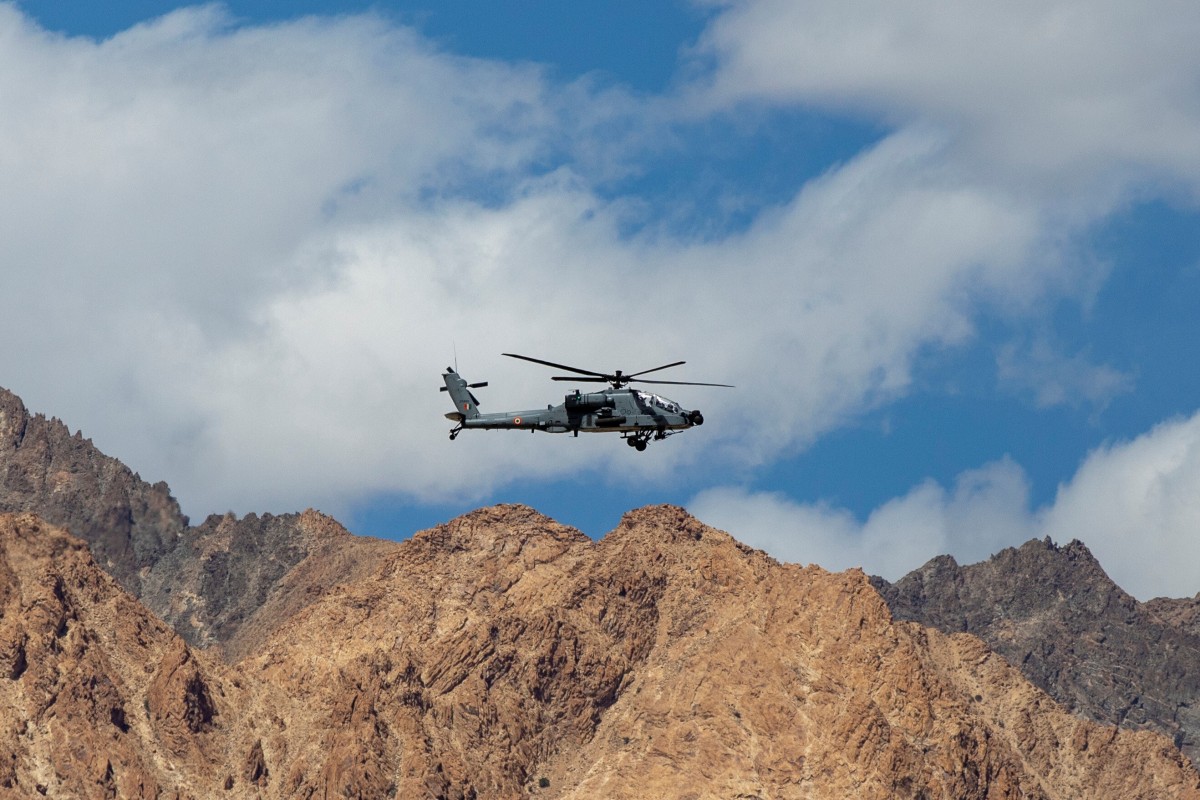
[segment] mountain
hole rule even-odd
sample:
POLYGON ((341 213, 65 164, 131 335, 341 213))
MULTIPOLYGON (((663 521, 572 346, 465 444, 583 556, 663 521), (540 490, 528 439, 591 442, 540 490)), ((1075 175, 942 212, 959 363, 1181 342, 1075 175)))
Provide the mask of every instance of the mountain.
POLYGON ((1115 729, 1071 716, 976 639, 894 620, 864 574, 780 564, 669 506, 628 513, 618 528, 597 543, 522 506, 480 510, 386 548, 367 574, 334 587, 294 613, 234 666, 189 646, 96 565, 83 542, 29 515, 0 515, 0 785, 18 796, 125 797, 523 797, 1200 798, 1200 774, 1160 735, 1115 729))
POLYGON ((300 514, 262 515, 251 514, 239 519, 232 514, 209 516, 201 525, 184 530, 173 548, 156 559, 141 582, 140 596, 149 608, 170 624, 191 644, 204 647, 219 646, 236 655, 247 630, 252 638, 260 637, 292 611, 320 594, 329 584, 354 577, 363 561, 384 542, 352 535, 333 519, 310 509, 300 514))
POLYGON ((951 557, 939 556, 892 585, 879 577, 871 580, 898 619, 910 620, 945 631, 973 633, 1020 670, 1024 676, 1068 708, 1091 719, 1127 728, 1155 730, 1166 734, 1195 762, 1200 752, 1200 601, 1160 599, 1141 604, 1113 583, 1087 548, 1077 540, 1061 548, 1047 539, 1004 550, 985 562, 962 567, 951 557))
POLYGON ((136 594, 140 588, 142 573, 176 545, 188 522, 165 483, 148 484, 117 460, 103 454, 78 432, 73 437, 62 421, 29 414, 18 396, 0 387, 0 511, 31 511, 87 540, 98 562, 125 587, 136 594))
POLYGON ((1070 716, 972 636, 947 636, 914 624, 895 622, 865 576, 781 564, 665 505, 629 513, 618 528, 596 543, 523 507, 487 508, 418 535, 398 548, 369 579, 340 587, 292 618, 248 661, 265 677, 302 688, 314 707, 333 707, 325 674, 357 688, 359 713, 338 716, 351 765, 342 786, 388 788, 386 763, 404 763, 397 786, 399 796, 515 797, 548 782, 547 797, 703 796, 1008 797, 1194 797, 1200 787, 1195 771, 1163 737, 1102 727, 1070 716))
MULTIPOLYGON (((236 647, 237 634, 271 598, 281 581, 312 553, 334 554, 342 565, 350 568, 347 553, 371 547, 328 517, 313 511, 286 515, 211 516, 198 526, 191 526, 165 483, 149 484, 117 460, 101 453, 87 438, 74 434, 60 420, 30 414, 19 397, 0 387, 0 512, 31 512, 85 540, 100 565, 191 644, 201 646, 232 643, 236 647)), ((260 634, 270 623, 260 619, 255 627, 260 634)))
MULTIPOLYGON (((353 536, 321 513, 211 517, 192 527, 164 483, 151 486, 58 421, 30 414, 16 395, 0 390, 0 789, 18 796, 123 797, 723 797, 1200 798, 1200 776, 1168 738, 1074 717, 1010 664, 1024 661, 961 630, 987 630, 988 603, 1001 609, 992 628, 1023 627, 1051 692, 1078 691, 1077 710, 1124 708, 1123 727, 1156 721, 1160 704, 1185 695, 1199 600, 1163 600, 1140 605, 1112 585, 1081 545, 997 556, 992 592, 964 614, 961 604, 976 597, 974 573, 943 558, 927 565, 927 580, 876 585, 858 570, 837 574, 777 562, 667 505, 632 512, 600 542, 517 505, 482 509, 398 543, 353 536), (904 608, 939 608, 949 634, 902 618, 904 608), (1169 676, 1178 695, 1162 695, 1154 676, 1129 671, 1143 660, 1169 676), (1070 616, 1077 608, 1111 623, 1098 634, 1070 616), (1098 670, 1062 658, 1096 645, 1098 670), (1003 595, 1004 573, 1040 586, 1003 595), (1137 631, 1158 625, 1156 637, 1142 649, 1137 631)), ((1189 705, 1177 705, 1175 742, 1191 747, 1189 705)))

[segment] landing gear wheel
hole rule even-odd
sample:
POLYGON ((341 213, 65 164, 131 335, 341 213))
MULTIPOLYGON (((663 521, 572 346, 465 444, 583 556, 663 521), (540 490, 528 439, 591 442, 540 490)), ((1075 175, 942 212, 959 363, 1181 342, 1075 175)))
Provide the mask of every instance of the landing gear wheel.
POLYGON ((636 447, 639 440, 636 438, 628 438, 624 441, 626 441, 627 445, 631 447, 636 447))
POLYGON ((641 452, 646 450, 647 446, 647 442, 641 439, 632 440, 633 445, 637 451, 641 452))

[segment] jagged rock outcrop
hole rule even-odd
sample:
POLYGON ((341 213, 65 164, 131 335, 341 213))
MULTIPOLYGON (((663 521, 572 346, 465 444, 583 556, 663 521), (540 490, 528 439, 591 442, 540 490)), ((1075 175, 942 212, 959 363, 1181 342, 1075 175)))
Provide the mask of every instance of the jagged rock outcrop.
MULTIPOLYGON (((86 540, 98 563, 161 618, 170 623, 190 644, 205 647, 221 643, 237 651, 240 631, 267 604, 273 615, 259 618, 253 628, 258 637, 286 616, 287 604, 274 594, 284 592, 283 579, 312 553, 335 562, 353 576, 353 555, 371 546, 353 539, 337 522, 314 511, 280 515, 213 515, 193 528, 165 483, 149 484, 118 461, 105 455, 79 433, 72 435, 61 421, 29 413, 18 396, 0 387, 0 512, 32 512, 86 540)), ((319 586, 290 581, 292 593, 318 590, 319 586)), ((331 578, 318 568, 322 580, 331 578)))
POLYGON ((260 636, 285 619, 289 610, 283 598, 299 592, 303 603, 324 589, 320 581, 334 581, 355 576, 354 556, 377 540, 353 536, 332 518, 310 509, 300 514, 270 515, 211 515, 200 525, 186 530, 173 549, 161 555, 141 580, 140 598, 192 644, 204 647, 223 645, 236 650, 241 630, 257 618, 254 636, 260 636), (311 583, 290 574, 311 555, 321 567, 311 583), (259 613, 268 606, 267 615, 259 613))
POLYGON ((0 387, 0 511, 15 512, 32 511, 53 524, 65 527, 88 542, 97 561, 126 588, 135 593, 139 592, 141 572, 174 547, 188 523, 165 483, 148 484, 117 460, 104 455, 79 433, 72 435, 62 421, 28 413, 21 399, 0 387))
POLYGON ((1200 637, 1200 592, 1194 598, 1155 598, 1142 604, 1143 608, 1160 619, 1163 623, 1183 631, 1190 635, 1200 637))
POLYGON ((1062 548, 1048 541, 1031 540, 1019 548, 1010 548, 977 565, 961 566, 950 556, 937 557, 892 585, 879 577, 872 580, 897 618, 916 621, 946 632, 972 632, 1021 671, 1028 679, 1070 709, 1092 720, 1165 733, 1194 760, 1200 757, 1200 643, 1195 600, 1157 600, 1141 604, 1114 584, 1082 542, 1074 541, 1062 548))

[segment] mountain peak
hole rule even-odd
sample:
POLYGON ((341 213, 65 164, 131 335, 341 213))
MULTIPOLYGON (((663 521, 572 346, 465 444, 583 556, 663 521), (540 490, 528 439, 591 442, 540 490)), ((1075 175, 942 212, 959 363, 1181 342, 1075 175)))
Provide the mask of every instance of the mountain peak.
POLYGON ((744 552, 752 552, 751 548, 737 541, 727 533, 706 525, 680 506, 668 504, 657 504, 634 509, 625 513, 616 528, 606 535, 605 539, 637 541, 650 545, 669 544, 685 548, 695 548, 702 541, 704 547, 729 547, 744 552))
POLYGON ((0 448, 15 449, 23 438, 28 420, 28 412, 21 398, 4 387, 0 387, 0 448))
POLYGON ((131 591, 138 593, 142 572, 173 546, 188 524, 165 483, 151 485, 143 481, 120 462, 99 452, 90 441, 71 434, 60 420, 29 414, 19 396, 0 388, 0 512, 34 511, 51 523, 66 528, 88 542, 99 563, 131 591))
POLYGON ((545 541, 558 543, 585 542, 591 540, 578 530, 561 524, 523 504, 500 504, 475 510, 432 528, 415 533, 411 540, 414 546, 435 551, 486 554, 502 552, 516 544, 522 546, 527 542, 545 541))
POLYGON ((910 620, 948 632, 968 632, 980 637, 1050 695, 1089 718, 1133 728, 1157 730, 1167 734, 1193 758, 1200 757, 1200 709, 1193 708, 1200 693, 1200 679, 1193 667, 1194 653, 1200 652, 1200 630, 1193 623, 1199 616, 1187 601, 1163 601, 1157 606, 1142 605, 1113 582, 1084 543, 1077 538, 1060 547, 1047 538, 1000 551, 986 561, 962 567, 947 557, 936 558, 892 584, 878 577, 872 579, 897 619, 910 620))

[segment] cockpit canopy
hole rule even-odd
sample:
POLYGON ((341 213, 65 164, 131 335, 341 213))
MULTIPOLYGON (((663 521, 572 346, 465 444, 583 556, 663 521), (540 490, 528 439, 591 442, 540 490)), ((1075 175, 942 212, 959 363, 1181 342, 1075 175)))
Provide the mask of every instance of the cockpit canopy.
POLYGON ((656 394, 651 393, 638 390, 632 390, 634 394, 643 404, 658 408, 667 412, 677 414, 683 414, 683 409, 678 404, 671 400, 656 394))

